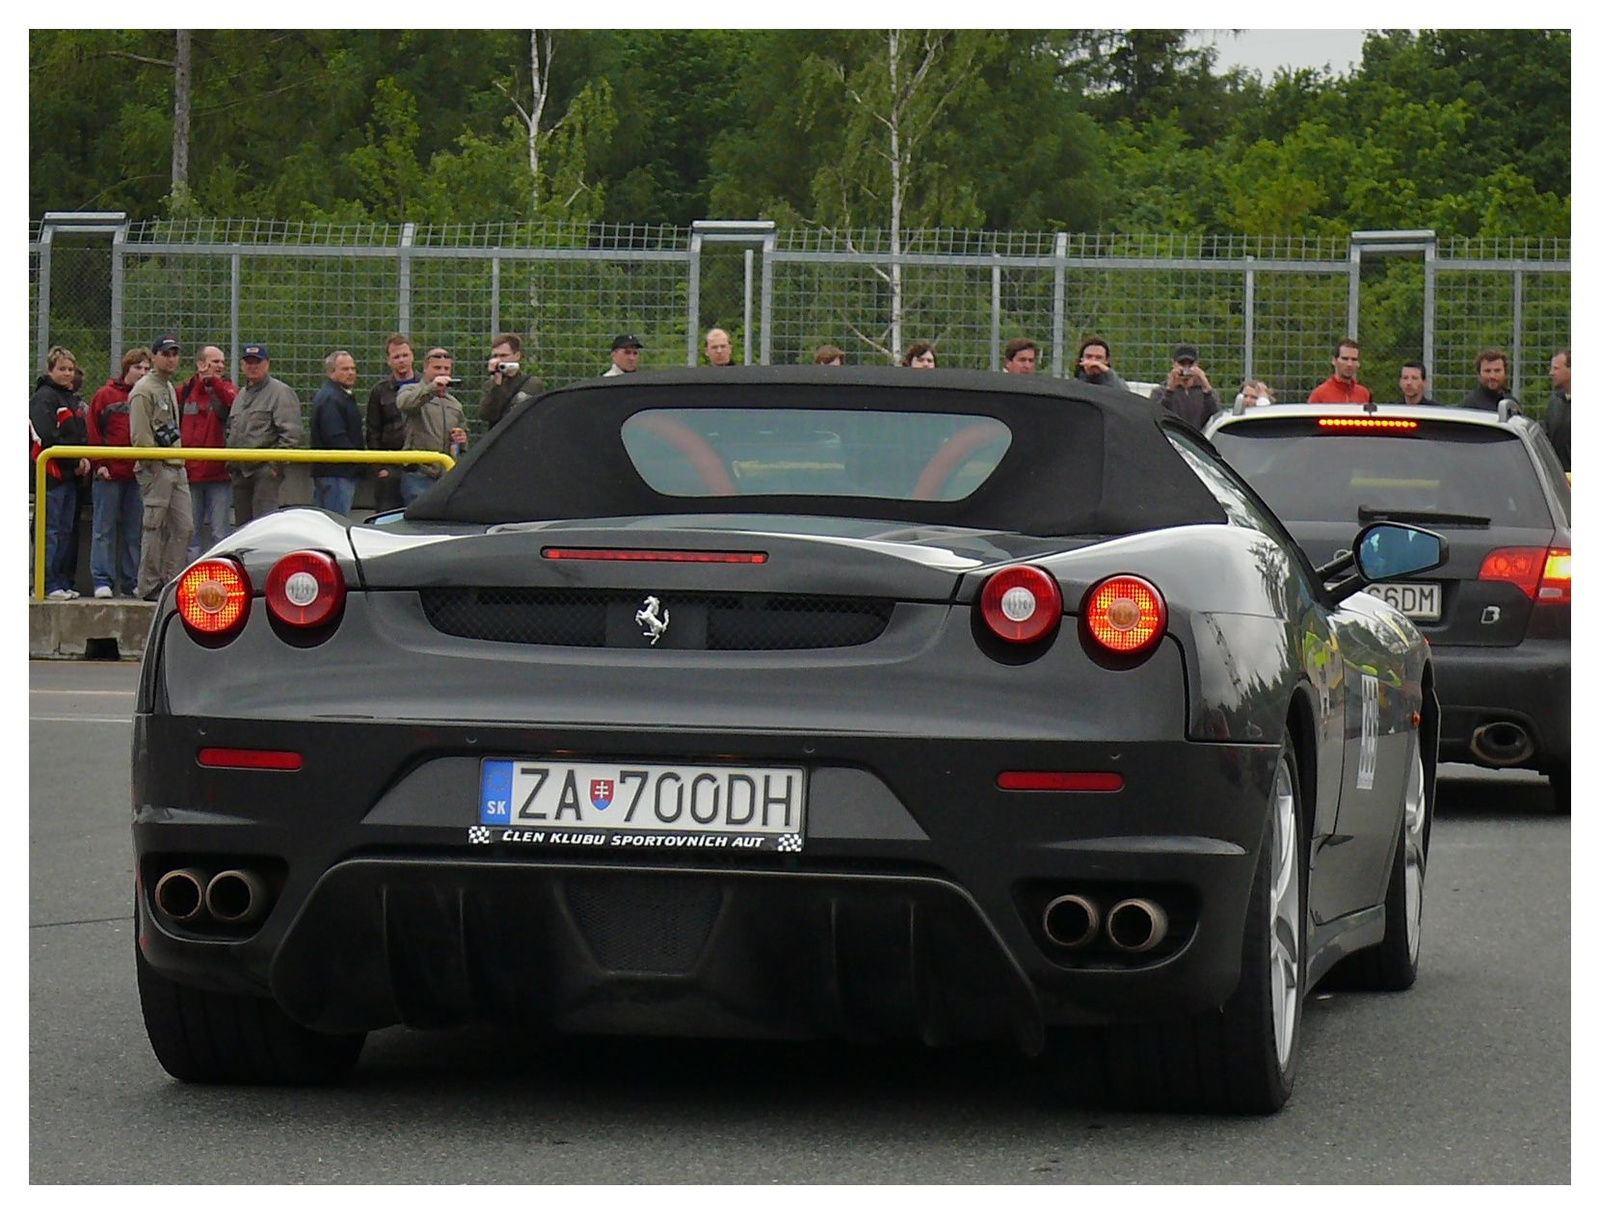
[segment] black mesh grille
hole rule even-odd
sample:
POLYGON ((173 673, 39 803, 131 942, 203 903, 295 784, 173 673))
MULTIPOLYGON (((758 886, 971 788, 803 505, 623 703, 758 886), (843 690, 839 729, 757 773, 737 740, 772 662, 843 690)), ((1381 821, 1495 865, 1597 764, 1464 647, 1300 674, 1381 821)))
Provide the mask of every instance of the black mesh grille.
MULTIPOLYGON (((669 624, 654 646, 661 649, 794 650, 856 646, 870 642, 884 632, 894 607, 886 600, 797 595, 675 593, 658 596, 669 624)), ((634 619, 646 600, 639 592, 501 588, 435 588, 420 591, 423 609, 432 626, 448 635, 515 644, 629 648, 650 647, 650 633, 634 619)))
POLYGON ((673 973, 687 972, 698 961, 722 905, 722 888, 708 881, 680 878, 603 876, 591 879, 575 878, 566 883, 566 901, 574 921, 601 966, 613 970, 673 973))

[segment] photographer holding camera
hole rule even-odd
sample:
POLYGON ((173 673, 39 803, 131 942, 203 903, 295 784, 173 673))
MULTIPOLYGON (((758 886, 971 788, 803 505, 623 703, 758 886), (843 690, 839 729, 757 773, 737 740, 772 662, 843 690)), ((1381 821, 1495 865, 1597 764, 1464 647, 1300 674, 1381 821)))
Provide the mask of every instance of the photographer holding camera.
POLYGON ((492 428, 518 403, 531 399, 542 392, 542 382, 521 371, 522 344, 519 336, 506 332, 495 339, 487 366, 490 377, 483 390, 479 405, 480 417, 487 428, 492 428))
MULTIPOLYGON (((143 507, 140 557, 136 593, 145 600, 157 599, 163 586, 179 574, 186 563, 188 542, 193 531, 193 513, 184 460, 137 460, 134 469, 143 507)), ((151 346, 151 369, 133 384, 128 400, 131 444, 135 447, 181 447, 181 413, 172 381, 179 362, 179 344, 175 336, 163 334, 151 346)))
POLYGON ((1190 343, 1180 343, 1174 348, 1173 365, 1164 385, 1153 394, 1152 400, 1201 430, 1208 419, 1219 411, 1218 398, 1203 368, 1199 365, 1197 347, 1190 343))

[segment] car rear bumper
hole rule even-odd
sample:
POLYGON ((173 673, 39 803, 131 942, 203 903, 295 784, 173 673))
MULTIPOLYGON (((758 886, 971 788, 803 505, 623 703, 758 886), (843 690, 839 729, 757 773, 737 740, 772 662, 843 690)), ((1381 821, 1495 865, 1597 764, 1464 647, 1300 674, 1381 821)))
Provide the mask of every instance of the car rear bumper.
MULTIPOLYGON (((695 752, 807 764, 810 780, 807 837, 799 854, 573 848, 472 841, 480 757, 531 751, 526 728, 239 721, 255 745, 303 752, 300 773, 195 769, 199 744, 229 744, 230 723, 140 714, 135 723, 139 945, 155 968, 188 985, 273 996, 298 1021, 328 1031, 512 1020, 574 1032, 750 1037, 954 1040, 1009 1037, 1036 1049, 1046 1025, 1166 1019, 1219 1006, 1237 982, 1244 915, 1264 826, 1276 746, 1188 743, 1060 743, 738 735, 696 738, 695 752), (154 910, 150 893, 162 873, 182 864, 207 872, 254 865, 270 894, 266 916, 245 930, 176 925, 154 910), (1077 950, 1053 945, 1040 926, 1046 904, 1066 892, 1088 897, 1104 912, 1125 897, 1151 898, 1169 912, 1168 938, 1144 954, 1115 951, 1103 936, 1077 950), (1010 768, 1121 771, 1125 786, 1117 793, 1007 793, 995 788, 995 772, 1010 768)), ((648 757, 684 752, 685 739, 610 731, 539 731, 538 749, 648 757)))
POLYGON ((1569 639, 1529 639, 1512 648, 1436 645, 1432 647, 1437 693, 1442 709, 1440 760, 1494 766, 1542 767, 1554 763, 1571 762, 1571 651, 1569 639), (1533 749, 1525 760, 1509 763, 1497 762, 1473 749, 1474 734, 1503 722, 1525 731, 1533 749))

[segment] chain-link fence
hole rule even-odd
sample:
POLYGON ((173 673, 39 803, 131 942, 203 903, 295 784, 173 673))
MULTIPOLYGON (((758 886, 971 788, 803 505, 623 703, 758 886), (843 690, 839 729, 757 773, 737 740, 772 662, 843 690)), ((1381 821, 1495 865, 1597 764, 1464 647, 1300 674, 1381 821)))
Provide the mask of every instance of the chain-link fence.
POLYGON ((322 358, 339 347, 355 354, 365 386, 383 374, 385 337, 403 331, 418 348, 439 343, 453 349, 470 405, 494 334, 520 333, 526 367, 551 387, 603 372, 614 333, 635 333, 645 345, 641 367, 680 365, 697 360, 705 327, 728 329, 739 362, 808 363, 818 344, 835 344, 855 363, 890 362, 913 340, 933 340, 943 367, 997 368, 1005 341, 1024 335, 1038 343, 1042 372, 1070 375, 1080 340, 1093 333, 1110 343, 1113 363, 1127 380, 1161 380, 1176 341, 1195 342, 1212 381, 1226 401, 1245 377, 1266 379, 1279 400, 1301 399, 1328 374, 1333 343, 1350 332, 1362 339, 1363 378, 1379 400, 1396 399, 1400 363, 1419 358, 1429 365, 1435 398, 1453 401, 1472 386, 1479 349, 1506 349, 1514 388, 1535 407, 1545 398, 1547 358, 1570 340, 1571 272, 1568 241, 1435 241, 1431 233, 1356 233, 1341 239, 1053 234, 940 230, 903 233, 896 251, 887 232, 778 231, 773 223, 713 221, 682 228, 641 225, 343 225, 227 220, 125 222, 120 215, 50 215, 29 225, 30 314, 38 366, 52 343, 74 348, 93 382, 116 372, 122 350, 174 331, 188 350, 215 343, 235 361, 243 342, 265 342, 277 374, 308 400, 322 379, 322 358))

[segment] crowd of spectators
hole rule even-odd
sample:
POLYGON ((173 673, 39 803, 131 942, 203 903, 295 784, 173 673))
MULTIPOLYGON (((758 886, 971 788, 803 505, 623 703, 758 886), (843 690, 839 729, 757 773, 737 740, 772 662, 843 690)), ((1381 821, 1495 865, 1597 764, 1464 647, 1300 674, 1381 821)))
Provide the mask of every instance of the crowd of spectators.
MULTIPOLYGON (((46 471, 45 590, 50 599, 76 599, 77 523, 82 500, 92 495, 91 579, 95 598, 154 597, 187 563, 245 523, 278 508, 285 467, 274 461, 105 460, 49 461, 46 471)), ((191 377, 175 383, 181 354, 177 337, 165 333, 149 346, 126 350, 118 373, 83 404, 81 367, 72 351, 51 347, 28 408, 32 449, 63 445, 252 449, 299 448, 302 444, 301 401, 291 386, 271 374, 270 350, 260 342, 241 350, 242 387, 228 379, 225 354, 214 344, 200 347, 191 377)), ((324 379, 310 401, 310 447, 315 450, 432 451, 458 457, 470 442, 467 409, 455 394, 454 355, 442 345, 427 349, 419 375, 410 338, 394 332, 384 344, 388 371, 367 394, 364 419, 357 402, 358 364, 350 350, 334 350, 324 358, 324 379)), ((492 343, 476 414, 484 429, 492 429, 544 388, 523 366, 521 337, 503 332, 492 343)), ((1195 343, 1179 342, 1165 378, 1150 391, 1151 400, 1199 428, 1222 407, 1195 343)), ((1360 344, 1348 336, 1334 344, 1330 375, 1306 397, 1310 403, 1371 403, 1372 391, 1359 382, 1360 344)), ((378 466, 373 477, 376 510, 408 505, 442 474, 439 464, 378 466)), ((1505 351, 1490 347, 1476 357, 1477 383, 1457 407, 1522 412, 1508 387, 1505 351)), ((1542 424, 1570 473, 1570 349, 1550 360, 1551 390, 1542 424)), ((331 461, 312 465, 313 504, 343 516, 351 512, 362 465, 331 461)), ((1087 335, 1078 344, 1071 376, 1086 383, 1122 390, 1130 386, 1113 367, 1110 343, 1099 335, 1087 335)), ((637 373, 644 345, 637 336, 624 332, 613 339, 604 378, 637 373)), ((1023 335, 1004 344, 1001 369, 1008 375, 1039 371, 1039 345, 1023 335)), ((1399 399, 1408 405, 1431 405, 1426 366, 1408 360, 1398 376, 1399 399)), ((727 330, 712 327, 703 339, 707 367, 732 366, 732 342, 727 330)), ((1232 399, 1235 410, 1271 406, 1276 398, 1265 382, 1247 379, 1232 399)), ((934 342, 919 339, 905 346, 901 366, 936 370, 940 361, 934 342)), ((813 354, 816 365, 843 366, 847 355, 837 345, 823 344, 813 354)))

